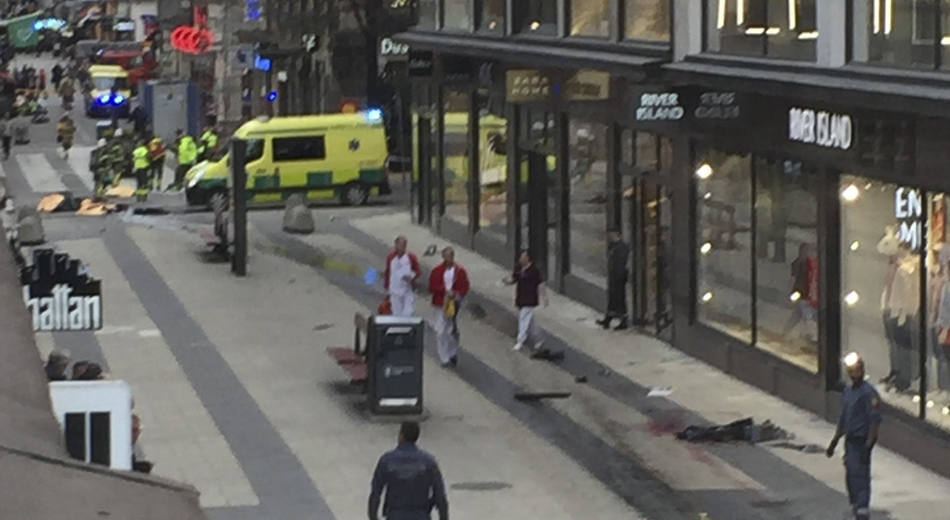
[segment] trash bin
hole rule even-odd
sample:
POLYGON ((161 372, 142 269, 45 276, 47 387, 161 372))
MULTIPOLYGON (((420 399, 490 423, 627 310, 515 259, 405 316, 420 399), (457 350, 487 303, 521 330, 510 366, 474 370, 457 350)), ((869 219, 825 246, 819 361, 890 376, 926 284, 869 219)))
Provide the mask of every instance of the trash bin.
POLYGON ((374 316, 370 321, 367 342, 368 394, 370 412, 374 414, 421 415, 423 410, 423 376, 424 324, 421 318, 411 317, 374 316))

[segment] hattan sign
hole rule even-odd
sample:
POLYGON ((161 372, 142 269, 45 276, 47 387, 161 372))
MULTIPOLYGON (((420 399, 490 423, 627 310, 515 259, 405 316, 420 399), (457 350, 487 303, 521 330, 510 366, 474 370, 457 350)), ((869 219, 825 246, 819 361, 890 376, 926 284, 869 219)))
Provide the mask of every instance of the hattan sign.
POLYGON ((817 111, 812 109, 793 107, 788 112, 788 136, 789 140, 815 145, 827 148, 833 148, 847 150, 851 148, 853 139, 853 126, 851 116, 844 114, 838 114, 825 111, 817 111))
POLYGON ((70 258, 68 254, 56 253, 50 249, 35 249, 33 253, 33 264, 20 269, 20 273, 24 302, 31 315, 34 331, 87 331, 101 329, 103 322, 101 288, 101 281, 90 278, 83 272, 79 261, 70 258))

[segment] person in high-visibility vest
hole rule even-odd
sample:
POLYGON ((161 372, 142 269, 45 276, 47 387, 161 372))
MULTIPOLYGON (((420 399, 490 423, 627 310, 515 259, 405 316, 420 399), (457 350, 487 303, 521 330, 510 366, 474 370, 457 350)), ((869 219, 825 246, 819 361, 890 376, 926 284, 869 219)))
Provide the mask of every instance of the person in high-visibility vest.
POLYGON ((207 126, 202 134, 200 138, 199 155, 201 161, 208 160, 213 155, 216 150, 218 138, 213 126, 207 126))
POLYGON ((103 196, 108 186, 112 184, 113 169, 110 145, 104 137, 98 141, 97 146, 93 151, 90 163, 90 168, 93 172, 95 184, 95 195, 97 198, 103 196))
POLYGON ((175 179, 173 184, 169 186, 169 190, 181 191, 185 176, 190 168, 194 166, 198 155, 198 147, 193 137, 179 129, 176 133, 177 138, 176 143, 176 151, 178 164, 175 173, 175 179))
POLYGON ((112 182, 113 186, 118 186, 123 175, 127 173, 127 153, 124 141, 124 131, 119 127, 109 141, 108 154, 111 160, 112 170, 112 182))
POLYGON ((149 156, 151 169, 151 179, 154 190, 160 190, 161 188, 164 170, 165 156, 165 146, 160 136, 156 134, 152 138, 148 143, 147 147, 149 152, 149 156))
POLYGON ((136 179, 136 188, 135 192, 137 200, 142 201, 147 200, 149 188, 149 175, 151 163, 148 149, 144 140, 140 140, 137 146, 132 151, 133 167, 136 179))

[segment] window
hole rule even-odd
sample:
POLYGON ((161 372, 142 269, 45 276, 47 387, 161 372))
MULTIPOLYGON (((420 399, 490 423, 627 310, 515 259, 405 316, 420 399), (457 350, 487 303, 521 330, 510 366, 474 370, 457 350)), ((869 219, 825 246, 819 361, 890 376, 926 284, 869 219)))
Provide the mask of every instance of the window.
POLYGON ((812 372, 818 371, 818 336, 820 271, 818 261, 817 174, 802 163, 777 158, 730 154, 716 150, 705 150, 695 172, 696 181, 697 311, 698 319, 705 324, 812 372))
POLYGON ((438 13, 436 0, 418 0, 418 22, 416 26, 417 29, 430 30, 434 30, 438 28, 437 21, 438 13))
POLYGON ((852 0, 853 20, 853 57, 854 61, 895 66, 932 69, 949 67, 945 50, 950 43, 950 0, 852 0))
POLYGON ((842 176, 840 191, 841 202, 842 274, 841 334, 843 354, 855 350, 865 359, 867 372, 873 382, 880 385, 881 396, 890 404, 914 415, 920 415, 939 426, 950 429, 950 304, 950 248, 947 222, 950 199, 947 194, 926 192, 913 187, 879 182, 852 175, 842 176), (921 388, 920 357, 925 356, 928 386, 921 388))
POLYGON ((709 38, 706 50, 738 55, 775 57, 807 61, 814 61, 816 57, 817 23, 816 0, 707 0, 707 21, 709 38))
MULTIPOLYGON (((245 154, 245 164, 260 159, 263 155, 264 147, 264 143, 263 139, 247 139, 245 154)), ((217 162, 225 158, 230 156, 231 147, 230 138, 218 145, 217 150, 211 158, 210 162, 217 162)))
POLYGON ((506 4, 505 0, 481 0, 482 10, 482 15, 479 29, 484 31, 503 32, 505 28, 506 4))
POLYGON ((625 5, 624 38, 651 41, 669 41, 671 24, 670 12, 671 0, 624 0, 625 5))
POLYGON ((444 12, 443 15, 443 28, 469 31, 473 30, 473 13, 472 0, 442 0, 444 12))
POLYGON ((480 228, 493 234, 502 240, 506 239, 507 221, 507 182, 508 172, 507 155, 509 146, 513 146, 507 139, 507 120, 484 109, 480 111, 478 144, 480 179, 479 193, 480 197, 480 228))
POLYGON ((609 35, 609 5, 608 0, 570 0, 571 16, 570 35, 593 36, 600 36, 605 37, 609 35))
POLYGON ((117 90, 126 90, 130 87, 127 78, 121 77, 93 77, 92 80, 94 90, 103 91, 111 90, 113 87, 117 90))
POLYGON ((306 137, 274 138, 272 143, 274 148, 273 155, 274 161, 320 160, 326 159, 326 153, 324 136, 308 136, 306 137))
POLYGON ((512 8, 514 19, 514 32, 553 35, 557 34, 557 0, 519 0, 512 3, 512 8))
POLYGON ((570 180, 569 212, 570 220, 570 270, 572 274, 606 290, 607 265, 606 236, 607 227, 606 208, 607 201, 608 133, 607 125, 571 118, 568 130, 568 164, 570 180))
POLYGON ((445 215, 453 220, 465 224, 469 221, 468 201, 469 189, 469 101, 470 97, 468 91, 445 88, 442 114, 444 128, 443 151, 442 149, 444 165, 443 176, 445 187, 445 215))

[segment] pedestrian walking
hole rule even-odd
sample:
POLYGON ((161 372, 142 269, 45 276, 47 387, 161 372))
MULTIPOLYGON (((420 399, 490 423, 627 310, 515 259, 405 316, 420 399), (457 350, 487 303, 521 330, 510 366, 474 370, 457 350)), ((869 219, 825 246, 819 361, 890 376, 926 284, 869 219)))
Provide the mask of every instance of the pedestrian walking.
POLYGON ((53 67, 51 71, 51 80, 54 87, 59 92, 61 82, 63 78, 64 73, 64 69, 60 63, 56 63, 53 67))
POLYGON ((44 368, 46 374, 49 381, 64 381, 68 379, 66 371, 69 363, 70 357, 69 351, 64 349, 55 349, 49 354, 47 362, 44 368))
POLYGON ((377 464, 372 480, 368 508, 368 520, 378 520, 382 495, 385 489, 385 502, 382 509, 387 520, 429 520, 431 511, 435 507, 439 512, 439 520, 448 520, 448 505, 443 478, 436 459, 429 453, 420 449, 416 446, 420 433, 420 427, 416 421, 403 422, 400 428, 397 447, 381 456, 377 464))
POLYGON ((539 301, 543 301, 544 306, 548 307, 548 300, 541 272, 533 262, 528 251, 523 251, 520 256, 518 264, 515 268, 512 275, 503 281, 509 285, 516 285, 516 293, 515 304, 519 311, 518 328, 518 333, 514 350, 521 350, 530 338, 533 342, 532 347, 537 350, 543 345, 543 337, 533 318, 535 308, 539 305, 539 301))
POLYGON ((844 460, 846 472, 846 485, 853 514, 856 520, 869 520, 870 516, 871 452, 876 443, 880 424, 882 420, 880 412, 880 397, 875 388, 865 380, 865 367, 864 362, 857 353, 851 352, 843 359, 852 383, 844 388, 840 415, 836 431, 826 451, 828 458, 833 456, 839 440, 844 437, 846 442, 844 460))
POLYGON ((176 151, 178 164, 176 168, 174 183, 167 188, 170 190, 180 191, 183 185, 185 176, 192 166, 193 167, 198 155, 198 148, 194 138, 184 132, 181 128, 176 131, 176 151))
POLYGON ((619 319, 619 323, 614 330, 623 330, 628 328, 626 293, 628 274, 627 264, 629 253, 629 247, 622 241, 620 231, 612 230, 607 233, 608 245, 607 286, 607 308, 603 319, 596 322, 604 328, 608 330, 613 319, 619 319))
POLYGON ((443 262, 431 271, 428 283, 428 289, 431 294, 431 303, 433 307, 438 356, 442 366, 456 366, 458 362, 457 356, 459 347, 458 311, 464 298, 469 292, 470 286, 467 273, 463 267, 455 262, 454 251, 451 247, 445 247, 442 252, 443 262))
POLYGON ((405 236, 398 236, 395 240, 394 249, 387 255, 384 280, 384 287, 388 292, 391 308, 391 315, 399 317, 409 317, 415 315, 415 284, 421 273, 420 265, 416 256, 407 250, 408 243, 405 236))
POLYGON ((11 116, 9 112, 6 112, 0 120, 0 141, 2 141, 3 159, 5 160, 9 158, 11 149, 13 133, 13 124, 11 116))

